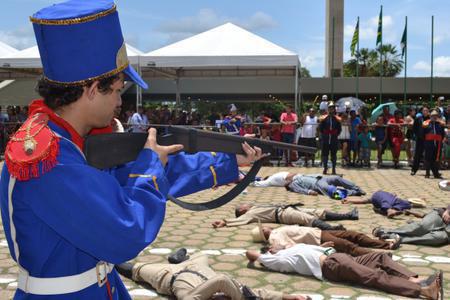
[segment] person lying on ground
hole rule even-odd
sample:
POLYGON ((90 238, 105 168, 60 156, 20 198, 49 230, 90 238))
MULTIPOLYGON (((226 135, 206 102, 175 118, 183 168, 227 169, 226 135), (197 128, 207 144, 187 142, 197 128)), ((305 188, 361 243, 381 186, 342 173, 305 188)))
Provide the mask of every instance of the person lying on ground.
POLYGON ((348 196, 361 196, 367 194, 362 189, 352 182, 337 175, 326 176, 320 175, 297 175, 291 178, 293 179, 288 178, 285 188, 289 191, 307 195, 317 195, 319 194, 327 196, 333 199, 344 199, 348 196))
POLYGON ((261 181, 255 181, 252 185, 256 187, 269 187, 273 186, 284 187, 291 191, 307 195, 316 195, 321 194, 331 196, 338 188, 346 190, 348 195, 353 196, 359 196, 367 194, 363 190, 351 181, 344 179, 340 176, 335 175, 327 176, 329 175, 311 174, 306 175, 302 174, 298 174, 287 172, 279 172, 267 177, 266 177, 261 181))
POLYGON ((297 204, 283 205, 277 205, 269 204, 261 205, 241 204, 235 207, 235 218, 214 221, 211 225, 215 228, 237 226, 258 222, 258 220, 262 223, 276 223, 290 225, 299 225, 313 227, 317 227, 323 230, 342 230, 345 228, 341 225, 333 226, 323 221, 342 220, 359 220, 359 215, 357 209, 354 209, 347 213, 335 213, 327 210, 308 208, 302 208, 302 203, 295 203, 297 204))
POLYGON ((392 260, 390 254, 383 252, 374 252, 355 257, 342 253, 335 253, 335 249, 303 244, 297 244, 289 248, 277 252, 270 248, 268 252, 262 254, 254 250, 249 250, 245 253, 250 262, 257 261, 267 268, 273 271, 291 273, 297 273, 302 275, 313 276, 320 280, 326 279, 331 281, 348 283, 352 285, 356 284, 366 288, 371 288, 389 293, 407 297, 412 297, 416 298, 420 296, 430 299, 438 300, 443 280, 443 274, 441 271, 431 276, 425 280, 420 280, 417 274, 410 271, 398 263, 392 260))
POLYGON ((440 208, 434 209, 430 212, 424 215, 421 221, 417 222, 412 222, 398 228, 389 229, 378 227, 373 230, 373 235, 382 239, 390 239, 395 235, 399 235, 401 239, 400 244, 412 244, 434 246, 440 246, 449 244, 450 236, 450 205, 446 208, 440 208))
POLYGON ((200 253, 196 253, 190 259, 177 264, 159 263, 137 263, 135 264, 127 263, 116 265, 116 268, 121 275, 137 282, 147 283, 160 294, 168 296, 172 296, 178 299, 233 299, 240 300, 257 298, 248 298, 252 295, 260 298, 257 299, 276 300, 305 300, 309 298, 301 296, 289 295, 281 292, 262 289, 250 289, 229 276, 224 274, 217 273, 210 268, 207 255, 200 253))
POLYGON ((312 245, 333 247, 337 252, 341 252, 349 254, 353 256, 358 256, 372 252, 372 249, 362 248, 364 247, 391 250, 398 249, 400 237, 395 241, 386 241, 372 238, 362 233, 349 230, 337 230, 323 231, 317 228, 306 227, 294 225, 288 226, 283 226, 273 229, 268 226, 263 226, 259 223, 251 232, 252 236, 254 242, 267 242, 270 248, 277 251, 291 247, 296 244, 302 243, 312 245))
POLYGON ((374 193, 370 198, 366 199, 344 199, 342 203, 345 204, 351 203, 352 204, 366 204, 371 203, 375 212, 386 216, 389 218, 406 213, 416 216, 415 212, 409 211, 413 207, 425 207, 426 203, 422 200, 417 198, 413 198, 405 200, 400 198, 395 194, 394 194, 380 190, 374 193))

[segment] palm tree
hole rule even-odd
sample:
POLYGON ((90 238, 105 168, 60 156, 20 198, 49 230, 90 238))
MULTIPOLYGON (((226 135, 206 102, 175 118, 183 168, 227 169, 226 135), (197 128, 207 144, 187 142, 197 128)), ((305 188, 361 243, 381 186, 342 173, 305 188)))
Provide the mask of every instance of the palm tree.
MULTIPOLYGON (((379 49, 373 49, 363 48, 355 54, 359 59, 359 76, 364 77, 379 76, 380 72, 380 53, 379 49)), ((381 53, 383 68, 383 77, 394 77, 401 73, 403 66, 403 62, 394 45, 387 44, 382 46, 381 53)), ((351 77, 356 76, 356 66, 357 62, 356 58, 353 58, 344 63, 344 76, 351 77)))

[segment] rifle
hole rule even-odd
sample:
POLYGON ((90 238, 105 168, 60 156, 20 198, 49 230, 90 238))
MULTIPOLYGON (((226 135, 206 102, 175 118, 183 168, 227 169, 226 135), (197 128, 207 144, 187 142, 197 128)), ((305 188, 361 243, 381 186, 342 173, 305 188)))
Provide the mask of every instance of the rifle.
MULTIPOLYGON (((317 148, 257 139, 219 133, 177 126, 168 126, 168 134, 157 137, 157 144, 165 146, 176 144, 182 144, 184 147, 183 151, 190 153, 195 153, 200 151, 232 153, 237 154, 245 154, 242 148, 242 143, 246 142, 253 147, 260 147, 264 153, 272 153, 275 149, 299 151, 314 154, 317 150, 317 148)), ((127 163, 135 160, 147 141, 148 133, 113 133, 88 136, 85 141, 83 151, 89 165, 99 169, 107 169, 127 163)), ((198 203, 188 203, 169 195, 166 197, 176 204, 186 209, 197 211, 213 209, 221 206, 227 203, 237 196, 253 181, 259 170, 262 166, 264 160, 258 160, 254 164, 243 180, 242 180, 232 189, 226 194, 208 202, 198 203)))

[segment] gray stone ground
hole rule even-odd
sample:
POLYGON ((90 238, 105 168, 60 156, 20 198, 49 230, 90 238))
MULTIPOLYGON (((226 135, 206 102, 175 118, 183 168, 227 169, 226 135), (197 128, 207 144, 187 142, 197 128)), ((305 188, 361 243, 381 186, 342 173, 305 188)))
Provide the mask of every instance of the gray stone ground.
MULTIPOLYGON (((282 188, 260 188, 248 187, 248 194, 243 194, 231 203, 217 210, 197 213, 184 210, 170 203, 168 204, 166 220, 156 241, 137 256, 136 261, 147 262, 165 262, 167 253, 180 247, 186 247, 195 251, 203 251, 209 254, 212 269, 229 274, 250 287, 264 287, 289 293, 313 295, 313 299, 401 299, 401 297, 389 295, 375 291, 342 284, 333 284, 297 275, 266 272, 262 270, 247 268, 247 260, 242 254, 245 249, 259 249, 259 245, 251 242, 250 231, 255 225, 230 228, 212 229, 211 222, 217 219, 232 217, 234 205, 241 203, 292 203, 300 200, 304 202, 306 207, 326 208, 335 211, 347 211, 353 207, 321 196, 304 196, 287 192, 282 188)), ((409 175, 407 168, 401 170, 387 169, 368 169, 337 170, 345 174, 345 177, 355 182, 370 194, 380 189, 396 193, 402 197, 423 197, 431 207, 438 207, 450 203, 450 194, 437 189, 438 180, 424 178, 422 171, 414 177, 409 175)), ((450 245, 438 248, 410 245, 403 245, 400 249, 394 252, 395 258, 421 276, 427 276, 439 269, 444 270, 446 279, 444 286, 446 293, 446 299, 450 299, 450 245)), ((10 257, 2 228, 0 235, 0 299, 10 299, 14 293, 16 284, 17 268, 10 257)), ((393 221, 373 213, 370 205, 359 205, 360 221, 341 221, 349 229, 358 230, 370 235, 372 228, 379 225, 390 227, 400 226, 413 217, 399 217, 393 221)), ((163 299, 152 291, 125 279, 125 283, 134 299, 163 299)), ((216 190, 208 190, 185 198, 191 201, 205 201, 223 193, 231 187, 222 187, 216 190)), ((296 168, 264 167, 258 175, 265 176, 285 169, 294 172, 315 173, 321 172, 319 168, 296 168)), ((450 178, 450 171, 443 171, 444 177, 450 178)))

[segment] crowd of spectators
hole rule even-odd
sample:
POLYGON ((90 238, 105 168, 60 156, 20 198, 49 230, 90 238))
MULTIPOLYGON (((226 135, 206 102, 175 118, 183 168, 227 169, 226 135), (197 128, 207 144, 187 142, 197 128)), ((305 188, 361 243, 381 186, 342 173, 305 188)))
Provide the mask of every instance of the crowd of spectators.
MULTIPOLYGON (((318 131, 318 126, 326 112, 326 101, 317 106, 310 106, 303 115, 297 116, 290 106, 286 106, 285 111, 279 114, 275 114, 272 110, 262 111, 253 119, 244 112, 240 112, 234 104, 230 105, 228 111, 223 113, 214 111, 202 116, 195 111, 182 111, 171 109, 166 105, 156 109, 125 110, 117 115, 125 131, 132 132, 145 132, 150 125, 185 125, 223 132, 230 134, 251 135, 263 139, 298 144, 320 148, 320 135, 318 131)), ((405 115, 399 110, 392 115, 387 105, 374 123, 369 123, 370 112, 364 107, 354 111, 351 107, 336 111, 342 126, 338 139, 342 166, 353 167, 370 166, 370 159, 376 159, 378 167, 382 165, 385 151, 390 149, 394 166, 398 168, 401 151, 405 151, 407 160, 415 174, 422 159, 418 152, 423 152, 423 147, 420 143, 417 152, 417 141, 423 140, 422 122, 429 118, 431 108, 426 106, 419 107, 411 106, 405 111, 405 115), (371 157, 372 149, 377 151, 376 157, 371 157)), ((0 144, 2 152, 10 135, 17 130, 22 122, 26 120, 28 107, 9 106, 0 112, 0 144)), ((307 153, 279 152, 273 155, 285 158, 286 165, 291 165, 301 157, 303 165, 308 166, 309 161, 315 166, 315 156, 307 153)), ((447 136, 450 119, 450 105, 444 106, 440 100, 437 105, 441 120, 447 124, 447 136)), ((442 162, 447 165, 450 158, 448 137, 443 143, 442 152, 442 162)))

